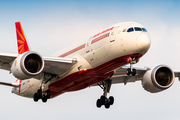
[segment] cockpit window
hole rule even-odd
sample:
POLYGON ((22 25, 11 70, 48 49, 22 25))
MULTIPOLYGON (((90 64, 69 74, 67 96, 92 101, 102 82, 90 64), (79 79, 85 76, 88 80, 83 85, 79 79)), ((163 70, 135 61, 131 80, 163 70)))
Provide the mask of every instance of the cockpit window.
MULTIPOLYGON (((136 27, 132 28, 134 27, 130 28, 126 31, 129 32, 138 31, 142 31, 146 32, 148 31, 144 28, 136 27)), ((124 31, 123 30, 123 32, 124 32, 124 31)))
POLYGON ((133 28, 129 28, 127 31, 127 32, 131 32, 135 30, 133 28))
POLYGON ((133 28, 136 30, 134 31, 142 31, 142 29, 138 27, 133 28))
POLYGON ((145 32, 146 32, 148 31, 144 28, 141 29, 145 32))

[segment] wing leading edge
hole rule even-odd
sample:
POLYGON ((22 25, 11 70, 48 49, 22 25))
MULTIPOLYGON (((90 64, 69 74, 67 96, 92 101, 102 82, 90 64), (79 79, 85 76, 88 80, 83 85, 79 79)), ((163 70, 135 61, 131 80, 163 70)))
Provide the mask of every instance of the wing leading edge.
MULTIPOLYGON (((44 70, 41 72, 43 72, 59 75, 63 74, 65 72, 73 66, 77 61, 76 59, 65 58, 53 57, 43 57, 45 63, 44 70)), ((11 66, 13 62, 18 56, 18 54, 12 54, 0 53, 0 69, 7 70, 7 71, 11 71, 11 66)))

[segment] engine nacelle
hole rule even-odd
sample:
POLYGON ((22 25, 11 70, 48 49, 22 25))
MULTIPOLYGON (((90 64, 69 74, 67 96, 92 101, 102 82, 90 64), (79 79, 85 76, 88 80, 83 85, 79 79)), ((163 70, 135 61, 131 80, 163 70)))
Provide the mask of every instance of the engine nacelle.
POLYGON ((145 73, 142 80, 142 85, 144 89, 152 93, 154 93, 162 91, 170 87, 174 82, 175 78, 174 76, 175 76, 173 71, 167 66, 163 65, 160 65, 156 66, 150 70, 145 73))
POLYGON ((32 51, 28 51, 30 52, 26 52, 18 56, 14 61, 11 67, 11 73, 17 78, 21 80, 32 78, 40 74, 42 71, 44 67, 44 61, 42 57, 37 53, 32 51))

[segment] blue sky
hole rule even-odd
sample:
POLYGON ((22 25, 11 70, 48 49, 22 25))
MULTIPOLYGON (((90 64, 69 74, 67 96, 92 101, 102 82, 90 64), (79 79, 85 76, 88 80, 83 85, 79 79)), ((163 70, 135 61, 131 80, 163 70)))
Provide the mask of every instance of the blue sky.
MULTIPOLYGON (((151 38, 151 46, 148 52, 140 61, 137 65, 140 66, 152 66, 158 64, 165 64, 175 69, 180 69, 179 61, 180 57, 180 39, 179 35, 180 31, 180 15, 180 1, 174 0, 153 0, 149 1, 137 0, 101 0, 97 1, 93 0, 89 1, 78 0, 71 1, 45 0, 17 1, 5 0, 7 1, 0 1, 0 52, 9 53, 17 53, 15 29, 14 23, 20 20, 24 29, 32 50, 36 51, 45 56, 50 55, 69 46, 70 45, 97 33, 103 29, 119 22, 132 21, 137 22, 145 26, 149 33, 151 38)), ((68 120, 76 119, 97 120, 101 119, 108 120, 110 119, 117 120, 121 119, 126 120, 146 119, 147 120, 157 120, 161 119, 166 120, 172 119, 175 120, 179 120, 180 116, 179 112, 180 110, 180 83, 177 78, 173 86, 167 90, 156 94, 152 94, 145 91, 142 87, 140 82, 130 83, 125 86, 123 84, 113 85, 110 94, 115 97, 115 103, 108 111, 105 108, 97 109, 95 105, 96 101, 102 93, 102 90, 98 87, 87 88, 87 89, 75 92, 64 94, 54 99, 50 100, 45 104, 41 102, 35 103, 31 99, 20 97, 11 93, 11 87, 0 86, 1 95, 0 106, 0 118, 6 120, 17 119, 21 120, 41 119, 46 120, 50 119, 59 120, 59 119, 68 120)), ((0 71, 1 81, 15 82, 15 78, 6 71, 0 71)))

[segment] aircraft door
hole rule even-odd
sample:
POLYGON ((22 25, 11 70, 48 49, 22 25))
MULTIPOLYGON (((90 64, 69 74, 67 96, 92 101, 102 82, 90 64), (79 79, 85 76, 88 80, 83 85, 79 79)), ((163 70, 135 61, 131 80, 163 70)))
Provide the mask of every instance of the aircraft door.
POLYGON ((86 53, 87 55, 90 51, 91 53, 91 43, 92 37, 90 38, 89 39, 86 44, 86 53))
POLYGON ((92 61, 92 54, 91 45, 92 37, 90 38, 89 39, 86 44, 86 53, 85 58, 86 58, 88 62, 92 61))
POLYGON ((110 42, 114 42, 116 38, 116 36, 119 26, 116 26, 116 28, 115 26, 110 34, 110 42))

